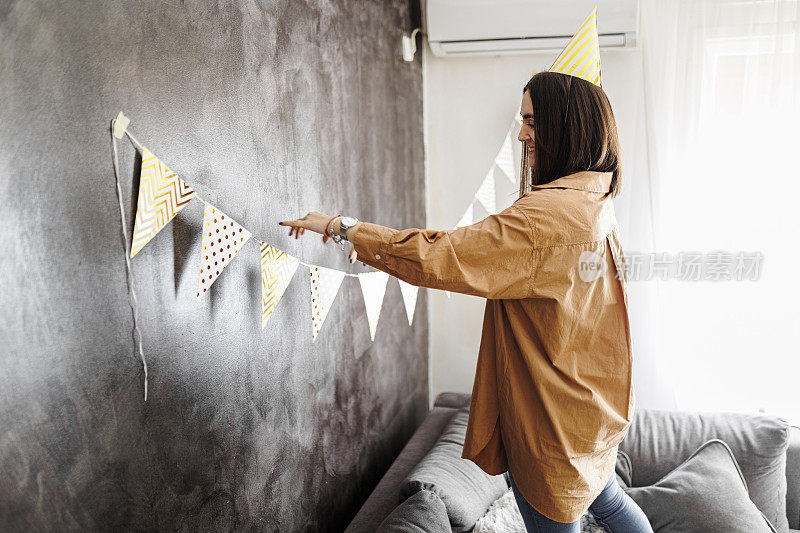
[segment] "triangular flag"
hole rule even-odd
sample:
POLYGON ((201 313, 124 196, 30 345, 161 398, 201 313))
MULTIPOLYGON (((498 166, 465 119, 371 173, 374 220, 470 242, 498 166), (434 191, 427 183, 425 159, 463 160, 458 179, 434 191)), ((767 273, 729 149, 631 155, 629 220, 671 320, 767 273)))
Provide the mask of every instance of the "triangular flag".
POLYGON ((414 316, 419 287, 410 284, 398 279, 399 284, 404 303, 409 325, 412 325, 414 316))
POLYGON ((447 297, 450 298, 451 296, 451 295, 450 291, 446 291, 446 290, 444 291, 447 297))
POLYGON ((387 285, 389 274, 380 271, 375 272, 359 273, 358 276, 360 283, 365 304, 371 339, 374 341, 377 326, 387 285))
POLYGON ((514 160, 511 139, 511 130, 507 134, 503 144, 495 160, 495 163, 507 177, 512 184, 516 184, 516 176, 514 168, 514 160))
POLYGON ((457 224, 454 229, 460 228, 459 227, 471 225, 473 222, 473 202, 470 202, 465 212, 457 224))
POLYGON ((599 42, 596 21, 596 4, 589 16, 565 47, 547 71, 562 73, 580 78, 602 87, 599 48, 599 42))
POLYGON ((230 263, 247 240, 251 237, 251 233, 211 204, 204 202, 205 206, 204 212, 202 246, 201 264, 197 297, 206 292, 214 282, 226 266, 230 263))
POLYGON ((196 192, 158 159, 149 149, 143 147, 136 217, 130 253, 130 257, 134 257, 172 218, 196 196, 196 192))
POLYGON ((344 272, 337 270, 319 266, 310 266, 311 293, 312 329, 312 342, 315 340, 337 294, 345 274, 344 272))
POLYGON ((262 301, 262 330, 289 284, 299 265, 298 259, 264 242, 260 241, 261 259, 262 301))
POLYGON ((480 201, 483 206, 489 214, 496 214, 495 184, 493 171, 494 165, 481 184, 478 190, 475 194, 475 198, 480 201))

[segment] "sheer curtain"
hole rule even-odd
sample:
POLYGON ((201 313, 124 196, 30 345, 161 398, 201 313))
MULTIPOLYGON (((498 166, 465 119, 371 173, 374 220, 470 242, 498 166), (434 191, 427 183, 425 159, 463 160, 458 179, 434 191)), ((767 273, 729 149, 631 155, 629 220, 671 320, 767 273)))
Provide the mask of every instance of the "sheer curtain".
MULTIPOLYGON (((650 250, 629 250, 633 321, 643 322, 656 347, 648 356, 659 374, 662 404, 680 409, 768 412, 800 424, 800 361, 800 165, 800 0, 642 0, 640 27, 649 192, 637 201, 645 203, 640 223, 651 228, 650 250), (743 256, 750 258, 742 277, 743 256)), ((637 389, 637 397, 649 393, 637 389)))

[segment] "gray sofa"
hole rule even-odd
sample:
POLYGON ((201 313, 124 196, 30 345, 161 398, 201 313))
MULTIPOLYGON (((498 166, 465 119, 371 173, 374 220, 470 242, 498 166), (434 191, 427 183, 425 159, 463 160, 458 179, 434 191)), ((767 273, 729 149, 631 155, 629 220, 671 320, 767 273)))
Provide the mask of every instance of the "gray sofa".
MULTIPOLYGON (((750 499, 780 533, 800 532, 800 428, 789 425, 783 418, 755 414, 665 411, 637 408, 631 428, 618 449, 632 467, 628 479, 630 487, 646 487, 658 482, 679 465, 684 464, 702 444, 712 439, 724 441, 740 466, 740 477, 747 478, 746 489, 750 499), (778 510, 785 497, 785 521, 778 510)), ((447 497, 439 498, 440 491, 411 481, 419 463, 442 443, 444 432, 451 431, 457 413, 466 418, 471 395, 446 392, 437 397, 433 408, 365 502, 346 530, 350 533, 402 530, 425 531, 469 531, 468 526, 451 527, 452 503, 447 497), (408 520, 403 509, 413 499, 415 523, 411 528, 387 528, 387 524, 408 520)), ((491 500, 484 495, 483 500, 467 499, 467 504, 477 506, 466 517, 480 516, 487 510, 491 500)), ((493 484, 496 495, 498 479, 503 482, 502 489, 508 489, 508 475, 484 477, 487 486, 493 484)), ((461 459, 462 465, 477 468, 469 461, 461 459)))

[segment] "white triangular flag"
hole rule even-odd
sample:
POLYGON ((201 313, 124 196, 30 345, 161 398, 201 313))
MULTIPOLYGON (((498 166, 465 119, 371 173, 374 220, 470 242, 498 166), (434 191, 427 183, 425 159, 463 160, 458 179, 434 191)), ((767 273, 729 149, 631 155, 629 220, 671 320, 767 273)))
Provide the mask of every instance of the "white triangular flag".
POLYGON ((298 268, 299 263, 298 259, 264 242, 259 241, 261 252, 262 296, 262 330, 270 317, 298 268))
POLYGON ((509 131, 506 136, 505 140, 495 160, 495 163, 507 177, 512 184, 515 184, 517 180, 514 168, 515 167, 511 139, 511 131, 509 131))
POLYGON ((387 285, 389 274, 380 271, 375 272, 359 273, 358 276, 360 283, 365 304, 371 339, 374 341, 377 326, 387 285))
POLYGON ((412 325, 414 316, 419 287, 410 284, 398 279, 408 320, 409 325, 412 325))
POLYGON ((457 224, 453 229, 456 229, 463 226, 467 226, 473 224, 473 202, 470 203, 465 212, 457 224))
POLYGON ((251 233, 221 211, 210 204, 205 203, 203 226, 201 263, 197 297, 199 297, 207 291, 227 265, 234 259, 238 252, 251 236, 251 233))
POLYGON ((483 206, 489 214, 496 214, 495 184, 493 171, 494 165, 481 184, 478 190, 475 194, 475 198, 480 201, 483 206))
POLYGON ((315 340, 337 294, 345 274, 344 272, 337 270, 319 266, 310 266, 311 295, 312 327, 312 342, 315 340))
POLYGON ((451 296, 451 295, 450 291, 446 291, 446 290, 444 291, 447 297, 450 298, 451 296))

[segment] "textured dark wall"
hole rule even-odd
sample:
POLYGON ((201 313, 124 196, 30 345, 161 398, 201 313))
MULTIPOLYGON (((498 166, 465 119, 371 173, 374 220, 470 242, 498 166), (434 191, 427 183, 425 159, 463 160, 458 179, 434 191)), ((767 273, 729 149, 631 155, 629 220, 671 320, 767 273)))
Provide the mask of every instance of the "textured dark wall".
MULTIPOLYGON (((427 411, 427 306, 421 290, 414 327, 407 325, 398 284, 391 279, 375 342, 371 344, 358 281, 347 277, 315 344, 311 340, 308 270, 301 266, 265 331, 260 330, 259 249, 253 238, 200 302, 196 298, 203 203, 196 199, 132 260, 140 307, 140 324, 150 369, 150 398, 143 403, 142 370, 132 339, 120 225, 107 125, 121 108, 132 118, 132 129, 149 148, 207 199, 260 237, 310 262, 358 272, 368 268, 348 265, 345 252, 309 236, 292 242, 276 223, 315 210, 344 212, 393 227, 425 226, 421 64, 401 62, 400 34, 413 28, 414 7, 401 0, 186 2, 57 2, 0 1, 0 530, 181 530, 342 531, 427 411)), ((129 230, 133 227, 137 173, 135 150, 126 139, 120 143, 122 177, 129 230)))

